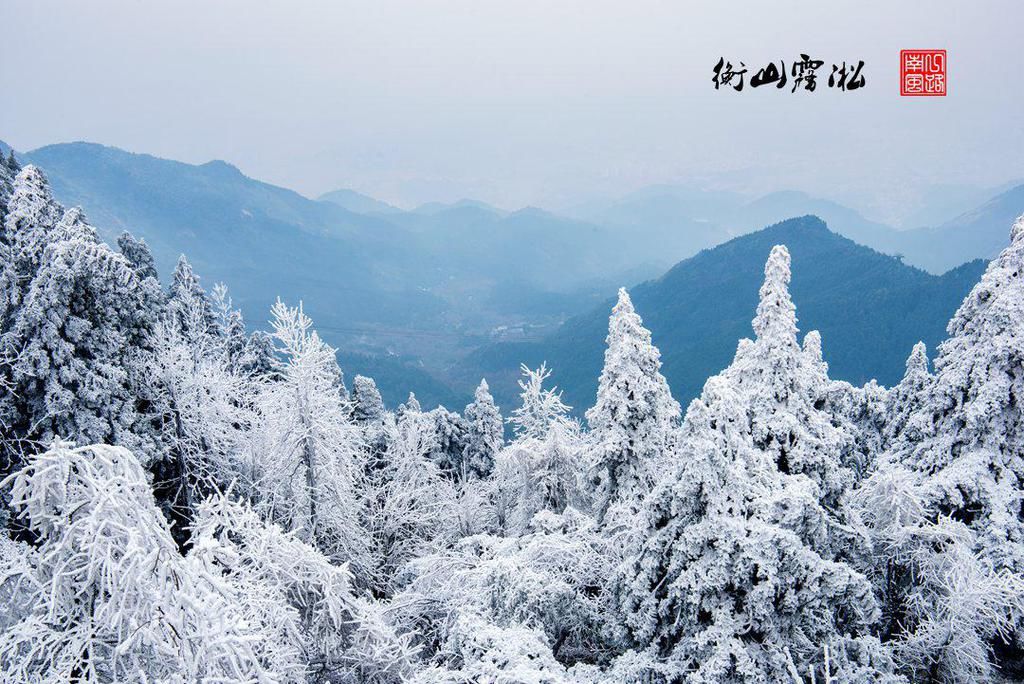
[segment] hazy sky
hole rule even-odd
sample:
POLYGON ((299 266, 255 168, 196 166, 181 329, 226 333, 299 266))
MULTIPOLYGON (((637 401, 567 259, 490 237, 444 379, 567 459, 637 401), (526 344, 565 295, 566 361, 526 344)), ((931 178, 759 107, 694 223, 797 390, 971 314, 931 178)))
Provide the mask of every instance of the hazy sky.
POLYGON ((527 204, 558 207, 605 194, 621 194, 649 183, 696 181, 757 191, 792 187, 864 205, 879 216, 931 182, 995 185, 1024 176, 1024 3, 1019 0, 880 2, 551 2, 437 2, 97 1, 0 0, 0 138, 23 150, 59 141, 89 140, 191 162, 226 159, 250 175, 312 195, 349 186, 404 205, 473 196, 511 208, 527 204), (790 61, 803 51, 827 63, 864 59, 867 87, 858 91, 715 91, 709 78, 720 55, 755 67, 774 59, 790 61), (950 93, 947 98, 900 98, 897 59, 901 48, 945 48, 949 51, 950 93))

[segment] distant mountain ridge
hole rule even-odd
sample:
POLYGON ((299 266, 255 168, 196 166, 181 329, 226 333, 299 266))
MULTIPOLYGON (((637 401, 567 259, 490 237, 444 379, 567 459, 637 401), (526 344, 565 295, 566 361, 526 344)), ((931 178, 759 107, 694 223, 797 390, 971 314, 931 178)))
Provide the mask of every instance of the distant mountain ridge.
POLYGON ((994 197, 975 209, 964 213, 936 227, 922 228, 903 233, 901 246, 912 262, 934 272, 940 272, 953 267, 962 261, 964 255, 991 259, 997 256, 1006 243, 1005 230, 1000 231, 998 227, 1011 225, 1016 218, 1024 212, 1024 183, 1012 187, 994 197))
POLYGON ((319 197, 319 201, 329 202, 353 212, 367 214, 390 214, 399 213, 403 210, 390 204, 350 189, 339 189, 324 194, 319 197))
MULTIPOLYGON (((814 329, 822 333, 824 354, 832 377, 860 384, 874 378, 890 386, 902 376, 905 359, 917 340, 924 340, 932 350, 944 337, 947 322, 986 267, 982 260, 970 262, 941 276, 932 275, 831 232, 818 217, 794 218, 732 240, 679 263, 661 277, 630 289, 631 298, 662 353, 663 370, 677 399, 685 403, 698 394, 704 381, 730 363, 739 339, 752 336, 750 324, 756 305, 765 259, 775 243, 789 246, 793 271, 792 292, 802 333, 814 329)), ((613 301, 609 300, 595 310, 567 321, 559 330, 538 343, 489 345, 473 353, 472 370, 489 378, 494 395, 507 403, 515 400, 514 369, 520 361, 536 366, 545 360, 554 370, 553 380, 564 390, 567 402, 579 408, 591 405, 602 360, 609 312, 613 301)))

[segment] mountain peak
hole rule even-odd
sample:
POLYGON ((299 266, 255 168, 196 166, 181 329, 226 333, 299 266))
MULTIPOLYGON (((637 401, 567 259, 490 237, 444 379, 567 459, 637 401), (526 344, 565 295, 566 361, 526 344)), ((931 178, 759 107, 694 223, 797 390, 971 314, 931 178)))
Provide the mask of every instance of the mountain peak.
POLYGON ((838 236, 838 234, 831 231, 825 221, 816 215, 810 214, 787 219, 771 225, 762 230, 766 233, 791 233, 795 234, 804 233, 828 233, 838 236))
POLYGON ((235 166, 223 160, 215 159, 200 165, 200 168, 222 175, 241 176, 244 174, 235 166))

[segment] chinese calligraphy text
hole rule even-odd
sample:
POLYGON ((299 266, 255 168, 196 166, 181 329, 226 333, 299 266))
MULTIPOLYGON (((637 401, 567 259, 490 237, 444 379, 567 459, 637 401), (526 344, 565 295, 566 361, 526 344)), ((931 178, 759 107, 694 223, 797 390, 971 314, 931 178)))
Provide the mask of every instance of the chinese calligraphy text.
POLYGON ((785 60, 781 60, 777 63, 771 62, 753 72, 752 76, 747 81, 748 68, 744 62, 733 63, 721 57, 713 68, 712 81, 716 90, 723 88, 731 88, 739 93, 747 84, 751 88, 773 85, 779 90, 791 85, 790 93, 794 93, 798 90, 814 92, 819 84, 819 75, 827 87, 843 91, 852 91, 865 87, 866 81, 863 71, 865 61, 832 63, 830 72, 826 70, 819 73, 825 62, 801 53, 799 59, 793 60, 788 68, 785 60))

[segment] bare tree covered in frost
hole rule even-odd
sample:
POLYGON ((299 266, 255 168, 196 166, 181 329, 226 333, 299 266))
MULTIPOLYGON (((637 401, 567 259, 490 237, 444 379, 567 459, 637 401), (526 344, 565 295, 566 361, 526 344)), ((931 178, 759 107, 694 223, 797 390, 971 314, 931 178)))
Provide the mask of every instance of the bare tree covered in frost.
POLYGON ((885 464, 857 491, 855 498, 862 517, 869 528, 876 553, 868 570, 883 606, 879 633, 892 645, 902 667, 914 678, 942 682, 990 681, 994 671, 992 643, 1008 643, 1018 622, 1024 615, 1024 579, 1004 568, 998 569, 980 553, 974 550, 976 534, 960 521, 937 515, 923 496, 918 476, 896 464, 885 464))
POLYGON ((356 596, 348 566, 331 564, 328 558, 277 525, 263 521, 250 509, 218 495, 202 503, 194 530, 193 549, 189 555, 209 572, 219 574, 234 590, 249 622, 274 635, 272 657, 285 663, 294 660, 304 665, 303 676, 312 676, 318 681, 346 681, 358 672, 363 682, 400 682, 408 673, 416 652, 407 637, 396 632, 383 606, 356 596))
POLYGON ((150 382, 145 390, 159 433, 158 448, 144 458, 144 464, 154 472, 157 490, 162 496, 170 517, 179 523, 175 533, 183 543, 181 535, 205 495, 238 479, 246 486, 252 486, 250 442, 252 425, 257 417, 253 403, 260 382, 235 370, 221 338, 209 333, 191 334, 206 316, 205 306, 199 297, 176 302, 174 317, 166 317, 157 324, 152 339, 153 348, 147 371, 150 382))
POLYGON ((513 426, 517 436, 497 457, 494 475, 494 497, 500 527, 515 534, 521 534, 527 530, 535 514, 546 510, 561 514, 570 504, 582 509, 586 507, 582 475, 584 471, 584 445, 579 423, 568 416, 570 408, 561 401, 561 393, 554 389, 545 389, 542 384, 552 373, 543 364, 538 370, 521 367, 524 378, 520 380, 521 404, 507 421, 513 426))
POLYGON ((391 595, 394 591, 394 577, 406 563, 440 548, 457 534, 458 526, 455 508, 457 495, 455 483, 443 476, 437 465, 429 458, 437 439, 433 419, 410 402, 399 421, 387 421, 390 433, 387 440, 390 448, 369 472, 364 490, 366 528, 372 544, 374 575, 373 587, 380 595, 391 595))
POLYGON ((257 400, 258 417, 248 466, 257 507, 333 559, 352 562, 360 573, 366 570, 366 541, 359 524, 357 488, 360 479, 359 454, 362 442, 339 391, 335 350, 321 340, 300 307, 291 309, 279 300, 272 309, 272 324, 280 358, 276 368, 278 380, 263 385, 257 400))
MULTIPOLYGON (((411 561, 401 575, 404 586, 392 603, 404 613, 403 621, 416 624, 423 646, 435 654, 431 661, 445 670, 462 670, 462 677, 475 670, 477 660, 490 663, 491 672, 506 672, 495 681, 516 681, 517 668, 527 666, 538 643, 546 645, 546 654, 554 653, 561 661, 577 662, 600 658, 604 653, 602 630, 608 619, 603 604, 591 594, 600 585, 602 565, 591 518, 570 509, 561 515, 546 512, 538 514, 531 532, 520 537, 505 537, 483 534, 462 538, 451 549, 411 561), (483 641, 466 653, 466 639, 479 638, 465 632, 467 623, 478 631, 485 624, 494 626, 493 634, 518 639, 509 643, 483 641)), ((546 656, 536 667, 553 660, 546 656)), ((453 681, 443 677, 435 681, 453 681)))

